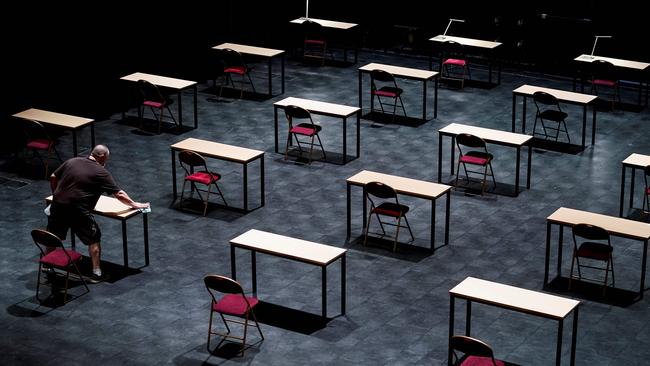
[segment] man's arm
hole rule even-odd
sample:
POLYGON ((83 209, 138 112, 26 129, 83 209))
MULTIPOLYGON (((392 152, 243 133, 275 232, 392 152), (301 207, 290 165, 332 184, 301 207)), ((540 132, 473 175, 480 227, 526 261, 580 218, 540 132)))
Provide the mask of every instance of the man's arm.
POLYGON ((141 208, 147 208, 151 205, 147 202, 148 203, 142 203, 132 200, 126 192, 122 190, 121 190, 114 194, 114 197, 118 199, 118 200, 126 205, 131 207, 140 209, 141 208))

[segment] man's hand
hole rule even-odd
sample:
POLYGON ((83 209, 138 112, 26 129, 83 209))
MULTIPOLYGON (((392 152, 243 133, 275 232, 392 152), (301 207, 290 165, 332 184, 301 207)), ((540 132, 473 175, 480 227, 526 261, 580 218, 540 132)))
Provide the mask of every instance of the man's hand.
POLYGON ((133 207, 139 209, 149 208, 150 207, 150 203, 148 202, 142 203, 138 202, 134 202, 132 206, 133 207))
POLYGON ((150 206, 149 202, 143 203, 137 202, 132 200, 126 192, 122 190, 121 190, 114 194, 114 197, 118 199, 121 202, 130 207, 138 209, 148 208, 150 206))

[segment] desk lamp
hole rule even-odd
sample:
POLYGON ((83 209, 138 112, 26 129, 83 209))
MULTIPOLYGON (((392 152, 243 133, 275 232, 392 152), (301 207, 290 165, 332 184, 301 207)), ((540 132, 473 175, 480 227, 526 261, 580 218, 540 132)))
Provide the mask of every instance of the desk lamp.
POLYGON ((449 28, 453 21, 454 22, 460 22, 462 23, 466 21, 461 19, 455 19, 451 18, 450 17, 449 22, 441 38, 444 39, 449 28))
POLYGON ((595 39, 591 53, 589 57, 593 59, 594 57, 594 53, 597 43, 598 39, 601 38, 612 38, 612 36, 595 35, 595 39))

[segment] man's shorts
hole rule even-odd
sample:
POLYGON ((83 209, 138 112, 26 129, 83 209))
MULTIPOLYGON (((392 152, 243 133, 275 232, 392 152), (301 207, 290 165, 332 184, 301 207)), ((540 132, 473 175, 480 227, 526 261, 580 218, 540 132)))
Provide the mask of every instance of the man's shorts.
POLYGON ((51 206, 50 213, 48 220, 47 230, 57 236, 62 240, 66 239, 68 228, 72 229, 73 233, 86 245, 100 242, 101 236, 101 232, 91 212, 73 205, 62 204, 53 202, 51 206))

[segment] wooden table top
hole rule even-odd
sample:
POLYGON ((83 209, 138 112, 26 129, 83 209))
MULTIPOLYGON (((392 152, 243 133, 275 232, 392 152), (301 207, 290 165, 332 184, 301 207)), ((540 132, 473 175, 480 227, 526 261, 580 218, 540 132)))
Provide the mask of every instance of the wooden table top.
POLYGON ((490 49, 493 49, 501 45, 503 43, 497 42, 489 41, 470 38, 460 37, 445 35, 438 35, 428 40, 438 42, 444 42, 451 41, 456 42, 468 46, 490 49))
POLYGON ((463 133, 468 133, 479 137, 489 142, 502 143, 519 146, 523 145, 533 138, 531 135, 522 134, 474 126, 457 123, 452 123, 439 130, 439 133, 443 133, 447 134, 456 135, 463 133))
POLYGON ((194 138, 188 138, 169 146, 172 150, 190 150, 203 155, 236 162, 245 163, 255 159, 264 154, 264 151, 250 149, 236 146, 230 145, 194 138))
POLYGON ((15 114, 14 117, 41 122, 73 129, 79 128, 94 122, 93 119, 86 118, 48 111, 34 108, 31 108, 15 114))
POLYGON ((418 197, 430 199, 436 199, 449 191, 452 187, 448 185, 408 178, 393 175, 385 174, 367 170, 364 170, 346 179, 349 184, 360 185, 364 185, 370 182, 375 181, 389 185, 398 193, 418 197))
POLYGON ((347 249, 340 248, 299 239, 254 229, 248 231, 230 240, 230 244, 237 246, 278 256, 322 266, 325 266, 347 253, 347 249))
MULTIPOLYGON (((359 24, 335 21, 313 18, 310 17, 309 20, 320 24, 324 27, 345 30, 350 29, 355 27, 359 24)), ((290 21, 290 23, 298 24, 302 24, 308 18, 302 17, 290 21)))
POLYGON ((650 224, 628 219, 585 211, 562 207, 546 218, 553 223, 573 226, 580 223, 585 223, 600 226, 612 234, 619 236, 640 240, 650 240, 650 224))
POLYGON ((513 93, 522 95, 531 96, 538 91, 542 91, 550 94, 554 96, 559 100, 573 103, 578 104, 590 104, 598 98, 596 95, 587 94, 555 89, 536 86, 530 85, 525 84, 513 90, 513 93))
POLYGON ((575 300, 517 287, 471 277, 467 278, 450 290, 449 292, 455 296, 496 306, 555 319, 563 319, 575 309, 580 303, 580 301, 575 300))
POLYGON ((369 63, 359 68, 359 71, 369 72, 376 69, 385 71, 397 76, 405 77, 420 80, 427 80, 432 78, 439 74, 439 72, 398 66, 376 63, 369 63))
POLYGON ((338 104, 293 97, 287 97, 273 104, 276 106, 284 108, 289 105, 295 105, 303 108, 313 113, 324 114, 341 117, 347 117, 356 113, 360 110, 359 107, 356 107, 338 104))
MULTIPOLYGON (((136 208, 133 208, 124 204, 114 197, 101 195, 93 211, 96 214, 103 216, 124 219, 131 217, 140 213, 140 210, 136 208)), ((46 198, 46 203, 51 203, 53 196, 51 195, 46 198)))
POLYGON ((131 74, 121 77, 121 80, 133 81, 136 82, 139 80, 145 80, 155 85, 166 87, 168 88, 181 90, 186 88, 198 84, 194 81, 185 80, 151 74, 136 72, 131 74))
POLYGON ((610 62, 616 66, 626 68, 640 70, 644 70, 650 68, 650 63, 641 62, 622 59, 613 58, 600 56, 583 54, 573 59, 577 61, 590 63, 596 60, 602 60, 610 62))
POLYGON ((650 156, 636 153, 633 153, 627 157, 622 163, 626 165, 630 165, 638 167, 643 168, 646 166, 650 165, 650 156))
POLYGON ((212 49, 220 50, 225 49, 231 49, 239 52, 245 54, 267 57, 271 58, 284 53, 286 51, 281 50, 259 47, 252 46, 232 43, 222 43, 222 44, 212 47, 212 49))

